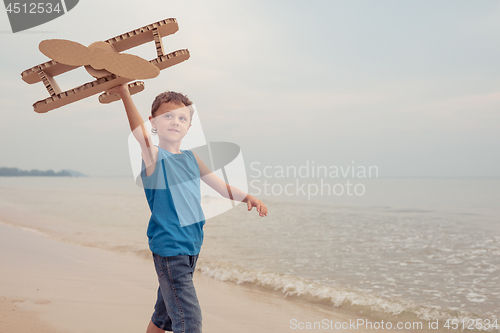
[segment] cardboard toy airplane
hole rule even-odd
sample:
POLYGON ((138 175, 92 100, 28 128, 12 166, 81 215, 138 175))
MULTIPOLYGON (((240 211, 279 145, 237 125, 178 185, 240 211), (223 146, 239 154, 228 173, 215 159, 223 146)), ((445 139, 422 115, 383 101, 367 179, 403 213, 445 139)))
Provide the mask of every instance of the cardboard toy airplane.
MULTIPOLYGON (((134 30, 104 41, 96 42, 87 47, 78 43, 67 40, 54 39, 42 41, 39 46, 40 51, 52 60, 26 70, 21 73, 22 79, 30 84, 42 81, 51 96, 47 98, 33 103, 34 112, 44 113, 49 111, 110 89, 116 86, 138 79, 147 79, 156 77, 161 70, 177 64, 188 59, 190 55, 187 49, 179 50, 165 55, 161 38, 179 31, 176 19, 170 18, 134 30), (88 73, 97 79, 80 86, 63 92, 53 77, 72 70, 83 65, 88 73), (148 61, 137 56, 120 52, 151 41, 154 41, 158 58, 148 61)), ((119 100, 119 95, 104 93, 99 96, 99 102, 108 103, 119 100)), ((139 80, 128 85, 132 94, 144 90, 144 83, 139 80)))

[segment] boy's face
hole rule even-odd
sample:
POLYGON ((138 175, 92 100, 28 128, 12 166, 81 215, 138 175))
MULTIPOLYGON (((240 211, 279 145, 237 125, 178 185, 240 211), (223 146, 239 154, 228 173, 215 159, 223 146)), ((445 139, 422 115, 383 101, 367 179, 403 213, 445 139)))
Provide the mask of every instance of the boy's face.
POLYGON ((151 121, 153 128, 156 128, 158 136, 167 140, 174 142, 182 140, 191 126, 190 121, 190 109, 183 104, 178 104, 170 102, 161 104, 155 113, 155 117, 149 117, 151 121))

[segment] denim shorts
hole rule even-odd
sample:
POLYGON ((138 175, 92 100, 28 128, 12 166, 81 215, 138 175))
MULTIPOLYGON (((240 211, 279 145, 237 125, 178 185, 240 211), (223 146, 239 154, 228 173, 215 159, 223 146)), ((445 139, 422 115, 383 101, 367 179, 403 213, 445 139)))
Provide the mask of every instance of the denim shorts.
POLYGON ((193 282, 193 276, 198 256, 183 255, 170 257, 163 257, 153 253, 154 262, 160 286, 159 286, 157 299, 151 321, 160 329, 177 333, 202 333, 202 322, 201 309, 198 301, 193 282))

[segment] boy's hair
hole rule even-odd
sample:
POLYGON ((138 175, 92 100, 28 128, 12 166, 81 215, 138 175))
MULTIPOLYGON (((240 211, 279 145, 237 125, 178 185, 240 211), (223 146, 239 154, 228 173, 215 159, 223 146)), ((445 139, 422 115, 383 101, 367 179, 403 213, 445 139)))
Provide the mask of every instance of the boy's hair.
MULTIPOLYGON (((167 91, 158 95, 155 99, 152 104, 151 112, 151 116, 154 117, 154 114, 163 103, 167 103, 172 102, 176 104, 184 104, 185 106, 189 106, 193 104, 193 103, 187 96, 180 93, 175 92, 171 91, 167 91)), ((190 125, 192 120, 194 112, 193 108, 190 108, 190 125)), ((156 129, 152 128, 151 131, 152 133, 156 134, 156 129)))

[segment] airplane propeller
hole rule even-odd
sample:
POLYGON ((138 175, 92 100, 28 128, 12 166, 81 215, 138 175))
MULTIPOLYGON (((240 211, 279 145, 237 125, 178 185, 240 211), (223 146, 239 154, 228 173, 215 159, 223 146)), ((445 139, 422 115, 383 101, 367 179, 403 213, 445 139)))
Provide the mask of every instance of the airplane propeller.
MULTIPOLYGON (((97 72, 105 70, 118 76, 133 80, 140 79, 148 79, 153 78, 159 75, 160 69, 146 60, 138 56, 122 53, 118 53, 111 44, 104 42, 97 42, 92 44, 88 47, 74 41, 59 39, 43 40, 39 45, 39 50, 48 57, 62 64, 73 66, 86 66, 88 71, 89 70, 88 66, 97 71, 97 72)), ((94 76, 95 71, 89 71, 94 76)))

